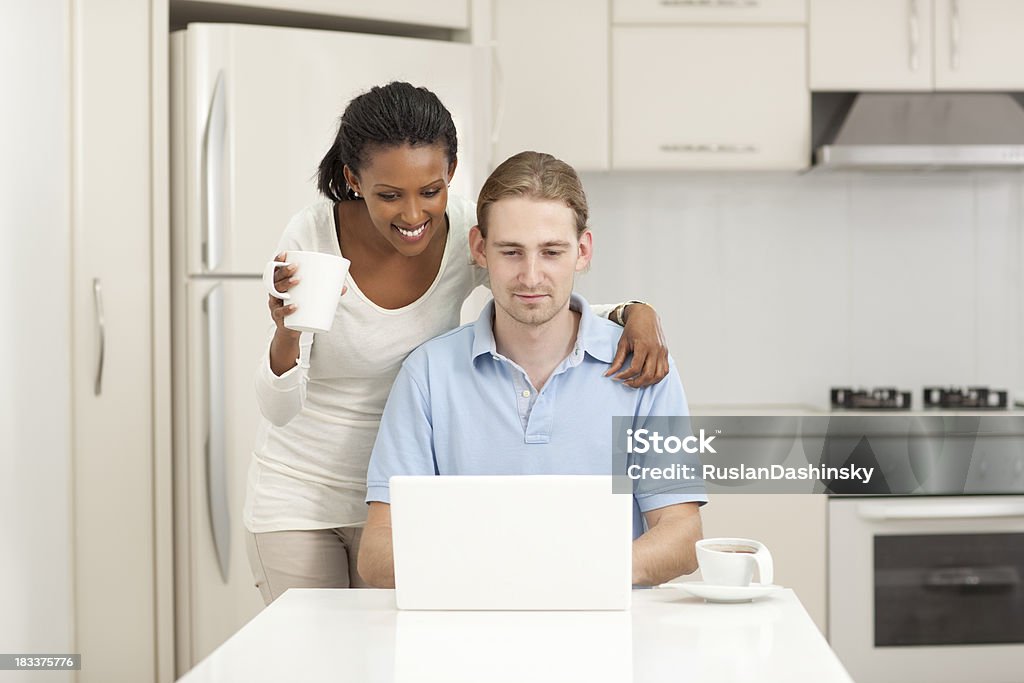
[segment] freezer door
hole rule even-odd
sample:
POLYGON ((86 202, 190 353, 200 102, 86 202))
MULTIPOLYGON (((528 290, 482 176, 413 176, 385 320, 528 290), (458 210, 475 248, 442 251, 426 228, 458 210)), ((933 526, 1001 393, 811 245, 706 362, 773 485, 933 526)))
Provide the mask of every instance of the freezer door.
POLYGON ((192 281, 184 288, 187 312, 184 330, 178 325, 178 332, 188 338, 185 367, 187 405, 176 412, 177 447, 175 456, 177 516, 175 537, 177 562, 179 673, 198 662, 259 612, 263 605, 248 563, 242 517, 247 475, 259 418, 253 390, 254 371, 267 339, 270 321, 261 283, 253 279, 192 281))
POLYGON ((182 107, 172 103, 173 117, 184 118, 184 123, 171 122, 177 159, 183 170, 175 175, 184 215, 174 228, 182 232, 185 274, 223 273, 256 274, 272 254, 291 215, 318 198, 314 180, 320 160, 332 144, 339 118, 349 100, 372 86, 400 79, 433 89, 451 111, 461 140, 459 165, 452 191, 473 198, 487 169, 490 51, 463 44, 429 40, 258 26, 192 24, 182 40, 172 41, 172 68, 185 73, 172 73, 173 90, 187 101, 182 107))

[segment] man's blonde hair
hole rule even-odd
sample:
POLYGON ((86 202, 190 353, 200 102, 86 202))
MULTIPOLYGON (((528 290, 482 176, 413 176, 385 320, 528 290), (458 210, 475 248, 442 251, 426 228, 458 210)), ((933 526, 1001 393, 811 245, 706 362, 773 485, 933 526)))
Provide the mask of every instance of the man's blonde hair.
POLYGON ((505 160, 493 171, 485 182, 479 194, 477 206, 477 222, 481 235, 487 239, 487 209, 498 200, 514 197, 522 197, 563 202, 574 212, 577 239, 587 230, 588 212, 587 200, 579 177, 571 166, 549 154, 532 151, 523 151, 505 160))

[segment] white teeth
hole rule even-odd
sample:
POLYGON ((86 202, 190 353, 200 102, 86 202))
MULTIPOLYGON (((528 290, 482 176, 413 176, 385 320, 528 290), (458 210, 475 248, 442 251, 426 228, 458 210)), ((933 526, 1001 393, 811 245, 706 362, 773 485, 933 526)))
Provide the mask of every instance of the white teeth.
POLYGON ((412 231, 405 230, 396 226, 395 226, 398 231, 402 234, 408 237, 417 237, 421 235, 425 230, 429 221, 425 222, 416 229, 412 231))

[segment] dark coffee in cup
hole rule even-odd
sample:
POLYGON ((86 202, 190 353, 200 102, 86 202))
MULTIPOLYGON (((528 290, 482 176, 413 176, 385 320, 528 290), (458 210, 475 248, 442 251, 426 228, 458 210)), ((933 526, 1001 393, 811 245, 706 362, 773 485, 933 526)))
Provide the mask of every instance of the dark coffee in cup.
POLYGON ((724 545, 707 545, 706 548, 713 551, 731 553, 740 553, 753 554, 757 552, 756 549, 746 546, 724 545))

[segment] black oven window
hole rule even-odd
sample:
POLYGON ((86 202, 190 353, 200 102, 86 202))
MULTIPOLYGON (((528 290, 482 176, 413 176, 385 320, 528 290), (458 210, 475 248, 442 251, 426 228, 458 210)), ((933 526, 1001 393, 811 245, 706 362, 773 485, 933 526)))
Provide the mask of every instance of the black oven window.
POLYGON ((874 629, 876 646, 897 646, 1024 643, 1024 533, 967 534, 875 536, 874 541, 874 629))

